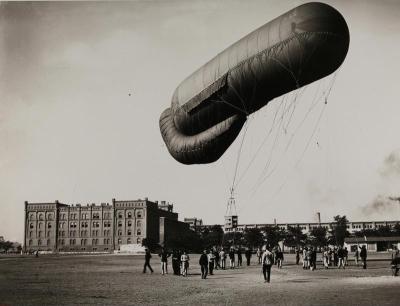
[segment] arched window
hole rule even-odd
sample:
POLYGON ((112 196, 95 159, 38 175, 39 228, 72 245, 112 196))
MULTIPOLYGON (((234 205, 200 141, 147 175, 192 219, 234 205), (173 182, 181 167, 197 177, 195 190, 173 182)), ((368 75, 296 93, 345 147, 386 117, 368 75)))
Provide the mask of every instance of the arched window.
POLYGON ((30 231, 29 233, 29 237, 32 237, 33 235, 33 231, 30 231))
POLYGON ((30 220, 34 220, 34 214, 30 214, 29 219, 30 220))
POLYGON ((42 232, 40 230, 38 233, 38 237, 42 237, 42 232))
POLYGON ((53 219, 52 214, 48 214, 48 220, 52 220, 53 219))
POLYGON ((139 219, 137 222, 137 227, 141 227, 142 223, 139 219))
POLYGON ((128 218, 132 218, 132 213, 130 212, 128 212, 127 216, 128 214, 128 218))
POLYGON ((137 231, 137 236, 140 236, 141 234, 141 230, 139 228, 137 231))
POLYGON ((122 239, 119 238, 118 240, 118 244, 122 244, 122 239))
POLYGON ((48 239, 47 241, 47 245, 48 247, 51 243, 50 239, 48 239))
POLYGON ((38 245, 41 246, 41 242, 42 243, 40 239, 38 241, 38 245))
POLYGON ((29 240, 29 246, 32 246, 33 242, 32 240, 29 240))
POLYGON ((118 232, 118 236, 121 236, 122 235, 122 231, 120 229, 118 232))
POLYGON ((39 220, 44 220, 43 214, 39 214, 39 220))
POLYGON ((52 228, 52 224, 50 223, 49 222, 47 227, 50 228, 48 229, 52 228))
POLYGON ((131 229, 130 231, 129 229, 127 232, 128 235, 131 235, 132 233, 131 229))
POLYGON ((35 228, 34 227, 33 223, 30 223, 30 227, 29 225, 30 229, 31 229, 35 228))
POLYGON ((137 243, 140 244, 141 242, 141 238, 137 238, 137 243))
POLYGON ((39 229, 41 229, 43 225, 41 224, 43 223, 39 223, 38 226, 39 229))
POLYGON ((137 214, 137 218, 142 218, 142 211, 140 210, 138 210, 136 216, 137 214))
POLYGON ((121 219, 123 218, 123 216, 122 212, 119 212, 118 214, 118 218, 121 219))
POLYGON ((118 223, 118 227, 122 227, 122 221, 119 221, 118 223))
POLYGON ((128 225, 129 227, 132 226, 132 222, 130 221, 128 221, 128 225))
POLYGON ((131 244, 132 243, 131 238, 128 238, 127 240, 127 244, 131 244))

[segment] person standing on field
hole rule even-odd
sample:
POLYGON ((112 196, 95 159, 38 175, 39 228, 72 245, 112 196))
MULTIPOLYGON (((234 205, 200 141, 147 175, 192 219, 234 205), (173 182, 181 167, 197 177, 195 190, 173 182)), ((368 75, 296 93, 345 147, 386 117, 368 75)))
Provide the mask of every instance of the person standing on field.
POLYGON ((208 272, 208 263, 207 252, 208 251, 204 250, 202 255, 201 255, 199 260, 199 264, 201 268, 201 273, 202 279, 206 279, 208 272))
POLYGON ((270 251, 268 247, 266 247, 265 251, 262 256, 262 270, 264 277, 264 282, 270 282, 271 267, 273 263, 273 255, 270 251))
POLYGON ((150 260, 152 256, 151 255, 150 250, 146 248, 145 251, 145 262, 143 270, 143 273, 146 273, 146 268, 148 267, 150 269, 151 273, 153 273, 153 269, 152 268, 150 265, 150 260))
POLYGON ((367 251, 365 245, 363 245, 360 252, 360 256, 363 263, 363 269, 366 269, 367 267, 367 251))
POLYGON ((251 252, 250 248, 247 248, 245 251, 245 255, 247 263, 247 267, 248 266, 250 265, 251 255, 252 255, 251 252))

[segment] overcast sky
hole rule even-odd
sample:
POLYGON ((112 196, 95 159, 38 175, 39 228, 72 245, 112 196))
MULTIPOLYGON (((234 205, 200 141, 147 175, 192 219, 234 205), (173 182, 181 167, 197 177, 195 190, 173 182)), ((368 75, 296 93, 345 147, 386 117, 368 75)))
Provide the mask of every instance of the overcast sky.
MULTIPOLYGON (((181 219, 194 216, 202 218, 206 224, 222 223, 234 175, 242 133, 220 160, 212 164, 187 166, 178 163, 169 155, 159 132, 158 120, 162 111, 169 106, 173 91, 182 80, 221 51, 253 30, 305 1, 200 1, 157 1, 113 3, 0 3, 0 234, 7 239, 22 241, 24 201, 35 202, 92 203, 111 202, 112 198, 130 200, 147 197, 151 200, 164 200, 172 202, 181 219)), ((400 204, 386 198, 400 196, 399 90, 400 52, 400 2, 396 1, 327 1, 342 13, 348 23, 351 38, 348 55, 340 70, 334 75, 317 82, 300 91, 275 100, 251 117, 239 159, 235 192, 239 223, 272 222, 276 218, 278 222, 315 221, 316 211, 321 212, 322 221, 331 221, 335 214, 345 215, 352 220, 385 220, 400 219, 400 204), (284 117, 282 127, 272 125, 274 115, 280 118, 279 104, 293 102, 296 106, 292 117, 284 117)))

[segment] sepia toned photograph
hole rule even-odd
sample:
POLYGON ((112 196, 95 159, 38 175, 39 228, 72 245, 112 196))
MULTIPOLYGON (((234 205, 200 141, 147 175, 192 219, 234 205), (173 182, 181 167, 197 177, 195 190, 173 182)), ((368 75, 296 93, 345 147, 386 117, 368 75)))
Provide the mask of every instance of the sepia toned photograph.
POLYGON ((400 0, 323 0, 319 3, 300 0, 134 0, 130 1, 0 1, 0 306, 23 305, 216 305, 394 306, 400 304, 400 157, 399 124, 400 0))

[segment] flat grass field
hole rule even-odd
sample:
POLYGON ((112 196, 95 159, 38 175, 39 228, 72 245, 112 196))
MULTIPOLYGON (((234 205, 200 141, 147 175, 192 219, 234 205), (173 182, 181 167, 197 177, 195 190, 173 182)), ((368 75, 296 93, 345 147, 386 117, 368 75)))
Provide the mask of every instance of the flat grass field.
POLYGON ((334 268, 326 270, 319 264, 314 272, 295 265, 293 255, 286 255, 282 270, 273 265, 271 276, 271 283, 264 283, 261 272, 261 266, 256 264, 256 259, 253 255, 251 265, 235 269, 217 270, 205 280, 201 279, 198 263, 198 255, 192 255, 188 277, 172 275, 172 267, 169 262, 169 275, 160 275, 159 257, 154 254, 151 263, 155 273, 142 274, 143 256, 123 255, 81 255, 69 256, 43 255, 38 258, 31 256, 16 256, 0 257, 0 305, 217 305, 381 305, 400 305, 400 277, 391 276, 389 257, 386 253, 385 260, 369 260, 367 270, 356 267, 352 261, 345 270, 334 268))

